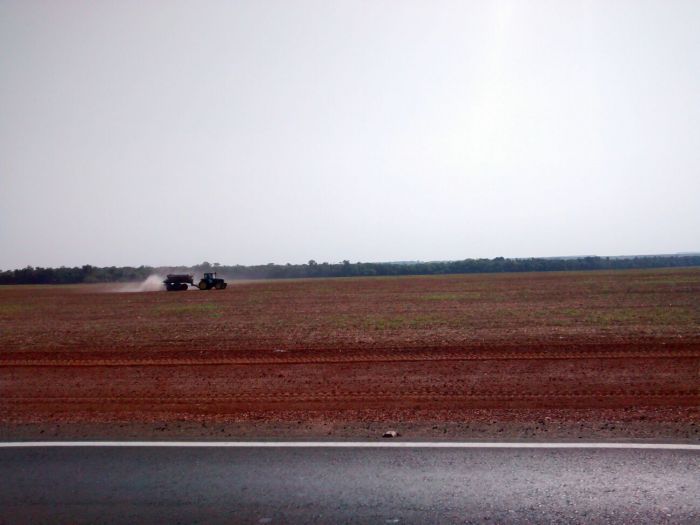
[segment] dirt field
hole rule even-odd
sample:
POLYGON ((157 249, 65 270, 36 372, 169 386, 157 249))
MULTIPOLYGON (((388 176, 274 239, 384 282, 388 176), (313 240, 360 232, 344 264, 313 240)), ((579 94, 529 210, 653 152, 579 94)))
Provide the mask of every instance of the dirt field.
POLYGON ((389 425, 420 438, 438 434, 454 437, 610 437, 700 439, 700 268, 651 271, 552 273, 276 281, 233 283, 225 291, 119 293, 119 285, 0 287, 0 428, 4 436, 150 434, 230 436, 373 436, 389 425))

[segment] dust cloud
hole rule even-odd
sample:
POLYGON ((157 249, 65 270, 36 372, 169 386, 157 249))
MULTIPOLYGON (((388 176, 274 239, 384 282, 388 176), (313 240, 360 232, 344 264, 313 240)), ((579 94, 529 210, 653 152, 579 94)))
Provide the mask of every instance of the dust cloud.
POLYGON ((114 291, 122 293, 149 292, 162 291, 166 289, 163 283, 165 276, 156 274, 152 274, 145 279, 145 281, 128 283, 118 286, 114 291))

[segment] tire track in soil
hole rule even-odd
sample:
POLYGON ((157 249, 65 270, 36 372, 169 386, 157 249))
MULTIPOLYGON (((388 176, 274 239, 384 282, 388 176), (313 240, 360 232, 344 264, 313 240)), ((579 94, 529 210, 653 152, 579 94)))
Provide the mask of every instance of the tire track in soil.
POLYGON ((157 396, 6 396, 3 400, 24 403, 49 401, 74 403, 87 402, 176 402, 187 403, 210 402, 243 401, 249 402, 262 401, 266 402, 296 400, 301 401, 367 399, 377 400, 383 398, 432 398, 442 400, 469 398, 486 398, 509 399, 530 398, 534 399, 563 398, 629 397, 642 398, 692 398, 696 401, 700 392, 687 390, 643 391, 621 391, 607 392, 595 391, 555 392, 537 393, 521 391, 456 391, 448 392, 433 390, 389 391, 372 391, 339 392, 333 391, 306 393, 287 392, 265 393, 247 393, 205 396, 183 396, 166 394, 157 396))
POLYGON ((199 416, 227 418, 235 414, 247 414, 259 412, 273 418, 278 411, 312 410, 327 414, 341 414, 346 410, 432 409, 456 411, 474 409, 623 409, 646 407, 697 407, 698 394, 686 391, 608 392, 545 393, 517 392, 440 393, 436 392, 372 392, 347 393, 327 392, 312 394, 283 394, 253 395, 249 394, 203 397, 127 397, 11 398, 0 403, 6 418, 25 417, 29 411, 36 418, 60 419, 77 417, 81 420, 122 420, 134 417, 147 420, 152 417, 166 420, 199 416))
POLYGON ((387 352, 361 352, 344 355, 306 356, 268 356, 260 357, 238 356, 199 357, 106 358, 77 358, 71 359, 38 357, 16 358, 9 356, 0 357, 0 367, 47 367, 168 366, 224 365, 275 365, 386 362, 459 361, 520 360, 561 360, 651 358, 700 358, 700 350, 648 350, 583 351, 579 350, 570 351, 478 352, 417 352, 410 350, 387 352))

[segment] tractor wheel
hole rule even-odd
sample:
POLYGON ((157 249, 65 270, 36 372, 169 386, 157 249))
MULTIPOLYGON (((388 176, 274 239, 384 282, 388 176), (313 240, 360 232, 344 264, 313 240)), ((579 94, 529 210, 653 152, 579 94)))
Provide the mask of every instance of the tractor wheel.
POLYGON ((208 289, 207 282, 203 280, 199 282, 198 288, 201 290, 206 290, 208 289))
POLYGON ((221 283, 221 288, 219 289, 225 289, 227 288, 227 284, 228 283, 225 282, 221 283))
POLYGON ((179 290, 182 291, 186 291, 188 289, 188 285, 184 283, 182 283, 181 285, 180 283, 179 290))
POLYGON ((225 288, 225 284, 220 282, 218 282, 215 284, 215 288, 218 290, 225 288))

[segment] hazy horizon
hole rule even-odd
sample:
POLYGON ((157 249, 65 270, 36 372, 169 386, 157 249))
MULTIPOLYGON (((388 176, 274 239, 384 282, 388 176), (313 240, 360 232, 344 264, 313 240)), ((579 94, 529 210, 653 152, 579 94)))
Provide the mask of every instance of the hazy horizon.
POLYGON ((358 261, 459 260, 467 258, 643 255, 697 252, 700 227, 700 3, 692 1, 605 1, 345 2, 302 1, 55 3, 6 1, 0 7, 0 269, 70 266, 164 266, 202 263, 246 264, 358 261))
MULTIPOLYGON (((218 266, 226 267, 239 266, 264 266, 270 264, 281 266, 288 264, 297 265, 304 265, 312 260, 318 264, 342 264, 344 260, 318 260, 313 258, 298 262, 280 261, 270 261, 246 264, 207 260, 190 263, 173 263, 157 265, 144 263, 121 265, 96 265, 89 262, 73 265, 64 265, 64 267, 80 267, 87 265, 99 268, 118 267, 150 267, 155 269, 174 268, 192 268, 208 263, 213 267, 218 266)), ((551 256, 503 257, 512 260, 531 259, 581 259, 589 257, 607 258, 614 259, 657 257, 687 257, 700 255, 700 251, 688 251, 684 252, 645 254, 587 254, 551 256)), ((358 263, 381 264, 413 264, 455 262, 462 260, 481 259, 477 257, 464 257, 455 259, 389 260, 348 260, 352 264, 358 263)), ((45 268, 60 268, 56 267, 37 265, 26 265, 25 267, 9 268, 0 267, 0 271, 20 270, 27 267, 45 268)), ((482 258, 491 260, 501 256, 482 258)))

